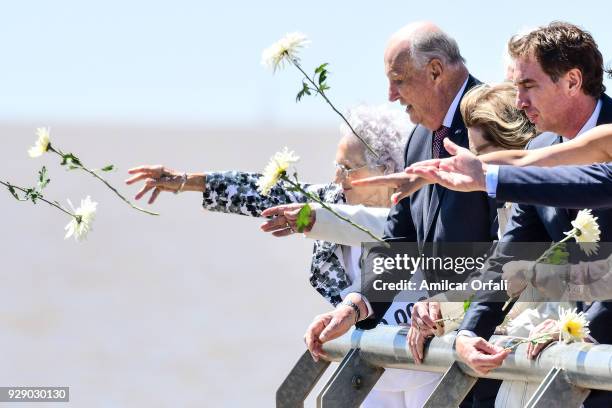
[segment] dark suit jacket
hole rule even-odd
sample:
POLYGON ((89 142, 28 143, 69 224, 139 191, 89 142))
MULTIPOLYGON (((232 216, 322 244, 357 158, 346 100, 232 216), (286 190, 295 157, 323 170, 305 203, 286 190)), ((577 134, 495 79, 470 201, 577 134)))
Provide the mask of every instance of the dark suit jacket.
MULTIPOLYGON (((438 185, 428 185, 412 195, 404 199, 391 209, 385 230, 384 239, 389 241, 416 242, 421 249, 425 242, 489 242, 497 238, 496 203, 483 192, 464 193, 452 191, 438 185)), ((432 158, 433 132, 418 124, 409 137, 405 151, 405 163, 407 167, 414 163, 432 158)), ((458 106, 452 124, 449 138, 458 145, 468 147, 467 131, 462 119, 458 106)), ((360 327, 366 328, 377 324, 390 305, 390 302, 371 302, 375 318, 365 320, 360 327)), ((363 282, 363 293, 366 298, 372 290, 372 282, 377 279, 383 280, 397 280, 397 272, 392 271, 381 275, 365 275, 363 282)), ((466 87, 465 92, 481 82, 470 76, 466 87)), ((443 151, 440 157, 449 157, 448 152, 443 151)))
MULTIPOLYGON (((500 247, 506 242, 542 242, 559 241, 565 237, 564 232, 572 230, 570 214, 567 209, 536 205, 514 204, 511 217, 501 240, 500 247)), ((501 323, 509 310, 502 312, 503 303, 497 302, 474 302, 468 311, 461 325, 460 330, 469 330, 484 338, 488 338, 494 333, 495 327, 501 323)), ((591 335, 601 343, 612 343, 612 302, 595 302, 587 313, 590 323, 591 335)), ((596 210, 592 213, 599 218, 598 222, 601 230, 601 241, 608 242, 612 241, 612 210, 596 210)), ((544 133, 537 137, 528 145, 528 149, 544 147, 562 142, 562 137, 552 133, 544 133)), ((602 108, 596 125, 612 123, 612 100, 605 93, 602 97, 602 108)), ((573 190, 565 190, 564 195, 574 195, 573 190)))
POLYGON ((497 191, 497 200, 507 202, 578 209, 587 208, 612 208, 612 163, 587 166, 560 166, 552 168, 500 166, 497 191))

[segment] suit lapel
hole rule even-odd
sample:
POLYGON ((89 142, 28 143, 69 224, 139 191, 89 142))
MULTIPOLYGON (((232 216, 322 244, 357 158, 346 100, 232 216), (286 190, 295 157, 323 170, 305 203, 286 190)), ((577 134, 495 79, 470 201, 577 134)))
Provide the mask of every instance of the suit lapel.
MULTIPOLYGON (((427 190, 429 201, 427 208, 425 220, 425 232, 424 239, 427 241, 434 223, 438 219, 437 215, 446 193, 447 189, 437 184, 432 185, 428 185, 429 189, 427 190)), ((467 131, 462 119, 459 106, 457 106, 451 126, 449 139, 458 145, 464 147, 468 147, 467 136, 467 131)), ((476 81, 473 77, 469 76, 468 81, 461 99, 462 99, 466 92, 476 85, 476 81)), ((433 140, 433 131, 429 138, 429 157, 431 157, 431 147, 433 140)), ((444 148, 441 153, 441 158, 446 158, 451 156, 444 148)))
MULTIPOLYGON (((409 141, 406 152, 406 166, 410 166, 414 163, 426 160, 431 159, 431 151, 433 139, 433 133, 424 127, 418 125, 409 141)), ((423 242, 426 238, 425 233, 429 204, 429 199, 431 188, 430 184, 415 192, 410 198, 411 206, 411 213, 417 234, 417 238, 419 242, 423 242)))
MULTIPOLYGON (((437 184, 429 185, 430 189, 430 198, 426 225, 425 233, 426 240, 429 235, 434 224, 434 221, 438 219, 437 215, 446 193, 447 189, 437 184)), ((461 122, 458 127, 451 128, 451 134, 448 138, 456 144, 462 146, 466 145, 467 133, 461 122)), ((445 149, 441 153, 441 158, 446 158, 451 156, 445 149)))
POLYGON ((604 94, 601 96, 602 104, 601 110, 597 121, 597 125, 607 124, 612 123, 612 99, 608 95, 604 94))
MULTIPOLYGON (((548 226, 549 234, 554 241, 558 241, 564 238, 563 232, 571 230, 571 225, 572 215, 570 214, 570 210, 566 209, 543 206, 541 207, 536 207, 544 224, 548 226)), ((553 139, 549 145, 550 146, 564 142, 562 136, 558 136, 553 139)))

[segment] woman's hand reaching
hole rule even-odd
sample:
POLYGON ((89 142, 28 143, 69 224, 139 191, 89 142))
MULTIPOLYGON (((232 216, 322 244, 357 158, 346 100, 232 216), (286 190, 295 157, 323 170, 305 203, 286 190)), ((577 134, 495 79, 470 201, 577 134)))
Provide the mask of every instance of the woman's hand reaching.
MULTIPOLYGON (((272 217, 271 219, 263 223, 260 227, 262 231, 271 233, 277 237, 282 237, 290 235, 298 231, 297 222, 299 212, 305 204, 303 203, 293 203, 289 204, 284 204, 269 208, 263 211, 261 215, 265 217, 272 217)), ((310 206, 314 207, 310 213, 309 220, 309 224, 304 228, 302 232, 309 232, 316 221, 316 210, 319 206, 311 203, 310 206)))
POLYGON ((140 191, 135 195, 135 199, 139 201, 147 192, 153 190, 147 204, 153 204, 162 191, 177 193, 184 191, 198 191, 203 192, 205 187, 205 175, 193 173, 182 173, 168 168, 161 165, 145 165, 130 169, 128 172, 132 177, 126 180, 126 184, 130 185, 143 180, 144 184, 140 191))

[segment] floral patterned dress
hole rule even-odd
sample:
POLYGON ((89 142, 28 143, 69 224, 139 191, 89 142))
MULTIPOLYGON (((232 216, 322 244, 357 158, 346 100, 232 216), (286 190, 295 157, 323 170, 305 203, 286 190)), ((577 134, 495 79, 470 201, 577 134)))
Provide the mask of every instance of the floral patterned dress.
MULTIPOLYGON (((203 206, 205 210, 259 217, 264 210, 277 205, 293 203, 304 203, 308 201, 306 196, 300 192, 288 191, 279 185, 274 186, 267 197, 262 195, 257 191, 257 182, 262 174, 236 171, 207 173, 203 198, 203 206)), ((346 272, 342 252, 342 245, 324 241, 316 240, 314 244, 309 280, 313 287, 334 306, 342 301, 341 293, 351 285, 351 280, 346 272)), ((303 188, 328 203, 345 203, 345 197, 339 184, 302 184, 303 188)))

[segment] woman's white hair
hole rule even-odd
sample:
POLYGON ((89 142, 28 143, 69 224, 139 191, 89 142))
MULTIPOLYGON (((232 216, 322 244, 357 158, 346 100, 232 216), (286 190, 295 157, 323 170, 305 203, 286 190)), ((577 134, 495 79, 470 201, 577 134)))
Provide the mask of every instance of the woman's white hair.
POLYGON ((385 173, 401 172, 404 168, 404 150, 407 138, 412 126, 405 112, 384 105, 375 106, 360 105, 349 110, 346 116, 353 129, 369 144, 379 157, 377 158, 362 144, 345 123, 341 124, 340 131, 343 136, 351 138, 360 143, 363 148, 367 165, 371 167, 385 165, 385 173))

